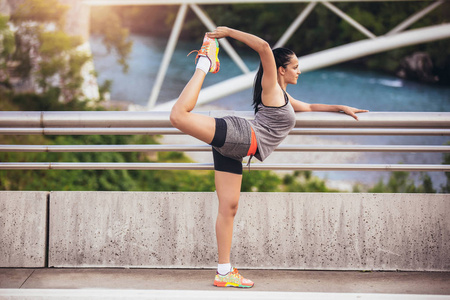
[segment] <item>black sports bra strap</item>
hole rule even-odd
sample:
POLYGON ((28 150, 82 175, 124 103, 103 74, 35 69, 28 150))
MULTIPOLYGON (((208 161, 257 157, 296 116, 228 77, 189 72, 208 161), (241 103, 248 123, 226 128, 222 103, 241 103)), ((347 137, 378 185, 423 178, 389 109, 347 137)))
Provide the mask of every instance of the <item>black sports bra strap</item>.
POLYGON ((282 89, 283 93, 284 93, 285 101, 286 105, 289 101, 289 99, 287 93, 282 89))

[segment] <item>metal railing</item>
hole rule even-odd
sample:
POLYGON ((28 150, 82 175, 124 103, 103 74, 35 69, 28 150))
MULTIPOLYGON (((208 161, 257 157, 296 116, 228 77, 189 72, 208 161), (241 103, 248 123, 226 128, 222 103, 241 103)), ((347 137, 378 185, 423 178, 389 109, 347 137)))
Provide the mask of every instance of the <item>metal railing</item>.
MULTIPOLYGON (((0 112, 0 134, 5 135, 89 135, 93 134, 112 135, 155 135, 184 134, 172 127, 169 118, 169 112, 113 112, 109 111, 101 112, 19 112, 0 112)), ((450 136, 450 112, 375 112, 359 114, 359 122, 344 114, 334 113, 309 112, 296 114, 296 125, 289 135, 374 135, 387 136, 391 135, 418 136, 450 136)), ((0 169, 6 170, 19 169, 93 169, 101 170, 112 169, 145 170, 213 170, 212 163, 104 163, 86 162, 78 163, 46 162, 40 163, 18 162, 0 162, 0 169)), ((107 152, 210 151, 210 145, 200 144, 196 145, 0 145, 0 152, 107 152)), ((333 170, 348 171, 354 170, 377 171, 450 171, 450 165, 430 164, 278 164, 256 163, 251 165, 253 170, 304 170, 327 171, 333 170)), ((450 152, 450 146, 437 145, 291 145, 282 144, 275 150, 287 152, 433 152, 446 153, 450 152)), ((253 112, 210 111, 199 113, 215 117, 219 117, 231 114, 249 119, 253 118, 253 112)))

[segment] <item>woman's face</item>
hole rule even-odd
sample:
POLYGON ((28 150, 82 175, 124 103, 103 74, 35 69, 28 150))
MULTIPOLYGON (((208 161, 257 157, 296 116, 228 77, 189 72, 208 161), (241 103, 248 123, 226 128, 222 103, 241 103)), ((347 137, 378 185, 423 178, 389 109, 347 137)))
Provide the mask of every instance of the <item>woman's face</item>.
POLYGON ((293 55, 289 63, 285 69, 285 73, 284 77, 286 83, 289 84, 297 84, 297 81, 298 77, 301 73, 299 66, 298 58, 294 55, 293 55))

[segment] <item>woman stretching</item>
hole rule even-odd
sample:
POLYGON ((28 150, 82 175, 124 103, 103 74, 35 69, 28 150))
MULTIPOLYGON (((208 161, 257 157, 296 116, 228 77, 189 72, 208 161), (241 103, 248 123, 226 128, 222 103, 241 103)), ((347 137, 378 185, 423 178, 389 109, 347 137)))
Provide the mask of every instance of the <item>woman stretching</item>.
POLYGON ((253 287, 253 282, 242 277, 236 269, 231 267, 230 258, 234 217, 237 211, 240 194, 242 175, 242 158, 248 156, 254 156, 262 162, 283 141, 295 124, 295 112, 318 111, 343 112, 357 119, 356 113, 367 111, 340 105, 309 104, 293 99, 286 91, 287 84, 296 84, 300 71, 298 65, 298 59, 293 51, 282 48, 272 50, 267 42, 256 36, 237 30, 225 27, 218 27, 214 32, 206 33, 200 50, 196 58, 197 62, 195 73, 185 87, 171 111, 170 120, 173 126, 186 133, 212 146, 214 162, 216 191, 219 201, 219 208, 216 223, 216 233, 218 249, 218 267, 214 282, 215 286, 253 287), (259 70, 255 79, 253 101, 255 112, 255 118, 251 121, 233 116, 218 118, 192 113, 197 101, 204 79, 208 72, 217 73, 220 67, 218 56, 219 46, 216 39, 230 37, 244 43, 259 54, 261 62, 259 70))

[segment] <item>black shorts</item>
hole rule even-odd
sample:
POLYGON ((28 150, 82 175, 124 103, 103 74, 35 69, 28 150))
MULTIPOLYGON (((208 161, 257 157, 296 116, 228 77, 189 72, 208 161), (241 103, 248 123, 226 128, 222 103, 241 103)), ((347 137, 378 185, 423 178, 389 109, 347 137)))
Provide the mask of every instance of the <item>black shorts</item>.
POLYGON ((216 129, 214 137, 210 145, 214 146, 212 149, 213 153, 214 165, 214 170, 226 172, 241 175, 243 174, 242 160, 232 159, 234 158, 227 157, 218 152, 214 147, 218 147, 218 148, 222 147, 225 143, 227 131, 227 124, 225 120, 221 118, 216 118, 216 129))

